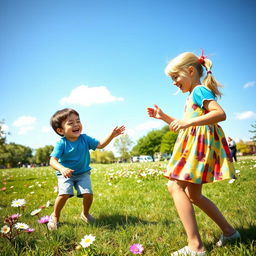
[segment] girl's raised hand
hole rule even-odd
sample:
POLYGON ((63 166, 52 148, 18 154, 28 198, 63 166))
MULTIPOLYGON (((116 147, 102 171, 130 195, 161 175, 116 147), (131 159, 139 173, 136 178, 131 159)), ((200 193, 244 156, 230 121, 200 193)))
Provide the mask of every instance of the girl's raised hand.
POLYGON ((163 111, 156 105, 154 105, 154 108, 147 108, 147 110, 149 117, 152 117, 158 119, 162 119, 163 115, 163 111))

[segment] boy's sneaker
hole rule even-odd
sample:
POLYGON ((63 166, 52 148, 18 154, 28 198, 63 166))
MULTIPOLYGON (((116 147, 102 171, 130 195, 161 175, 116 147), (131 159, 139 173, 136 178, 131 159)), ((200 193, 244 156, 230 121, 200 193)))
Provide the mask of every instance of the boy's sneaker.
POLYGON ((83 213, 81 213, 80 218, 86 223, 94 223, 95 221, 95 220, 92 215, 88 214, 87 218, 83 213))
POLYGON ((229 242, 230 242, 240 239, 241 237, 240 233, 237 230, 235 233, 230 236, 226 237, 228 236, 225 236, 222 234, 219 240, 219 241, 215 244, 219 247, 223 246, 229 242))
POLYGON ((57 230, 58 228, 59 223, 54 220, 52 216, 50 216, 50 219, 48 223, 47 224, 48 230, 53 231, 53 230, 57 230))

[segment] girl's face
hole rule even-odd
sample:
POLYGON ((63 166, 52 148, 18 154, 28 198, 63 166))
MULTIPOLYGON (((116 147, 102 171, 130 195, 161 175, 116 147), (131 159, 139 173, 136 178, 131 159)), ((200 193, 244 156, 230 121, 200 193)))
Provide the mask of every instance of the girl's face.
POLYGON ((192 82, 191 77, 190 78, 189 73, 185 70, 186 71, 181 71, 171 76, 172 80, 173 80, 173 84, 179 88, 183 93, 190 92, 192 91, 192 85, 191 87, 192 82))
POLYGON ((66 120, 62 122, 62 128, 57 128, 59 129, 58 132, 69 140, 72 141, 73 141, 77 140, 80 135, 82 131, 82 124, 81 124, 79 116, 75 115, 76 114, 71 114, 66 120))

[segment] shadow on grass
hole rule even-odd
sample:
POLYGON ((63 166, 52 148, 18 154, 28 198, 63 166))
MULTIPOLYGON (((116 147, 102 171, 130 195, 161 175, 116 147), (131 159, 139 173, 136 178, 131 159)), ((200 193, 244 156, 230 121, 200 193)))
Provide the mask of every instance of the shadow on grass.
MULTIPOLYGON (((128 225, 132 226, 139 225, 155 225, 160 223, 161 222, 153 221, 147 221, 139 218, 135 216, 122 215, 118 214, 113 214, 115 215, 100 215, 97 219, 95 223, 96 226, 104 226, 110 229, 114 229, 121 226, 122 227, 124 227, 128 225)), ((165 225, 169 225, 173 223, 169 221, 165 221, 161 223, 164 223, 165 225)))
POLYGON ((247 228, 242 228, 244 227, 238 228, 236 229, 240 232, 241 236, 241 242, 246 244, 250 244, 252 241, 256 241, 256 227, 255 225, 251 225, 247 228))

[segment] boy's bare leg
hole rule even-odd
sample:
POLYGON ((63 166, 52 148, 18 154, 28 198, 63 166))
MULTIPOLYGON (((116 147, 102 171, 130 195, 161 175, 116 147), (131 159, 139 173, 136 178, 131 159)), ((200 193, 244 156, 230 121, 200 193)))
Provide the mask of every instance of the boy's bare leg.
POLYGON ((88 217, 89 215, 89 211, 93 201, 93 194, 90 194, 86 193, 88 194, 83 194, 83 210, 82 214, 83 213, 85 217, 88 217))
POLYGON ((61 211, 69 197, 71 196, 67 194, 63 195, 60 195, 56 198, 54 206, 54 210, 51 216, 52 216, 52 217, 55 222, 59 222, 60 215, 61 211))

